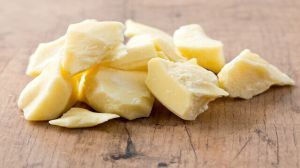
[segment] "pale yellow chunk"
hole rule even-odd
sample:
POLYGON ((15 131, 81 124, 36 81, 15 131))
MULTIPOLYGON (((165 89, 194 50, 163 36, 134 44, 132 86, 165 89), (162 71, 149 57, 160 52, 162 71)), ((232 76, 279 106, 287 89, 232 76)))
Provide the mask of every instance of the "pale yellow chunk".
POLYGON ((119 69, 128 70, 147 70, 147 64, 150 59, 158 56, 151 36, 149 35, 138 35, 131 38, 126 45, 127 50, 128 54, 121 56, 115 56, 110 63, 109 66, 119 69))
POLYGON ((62 117, 54 120, 49 121, 50 124, 53 125, 70 128, 81 128, 92 127, 105 122, 112 119, 116 118, 120 117, 119 116, 115 114, 103 113, 98 113, 92 112, 88 110, 81 108, 73 108, 68 111, 69 112, 64 113, 62 117))
POLYGON ((168 60, 169 58, 163 53, 165 52, 159 51, 158 50, 157 55, 160 59, 161 58, 168 60))
POLYGON ((256 54, 251 52, 251 51, 247 49, 243 51, 238 56, 229 63, 225 65, 218 75, 219 79, 220 86, 224 88, 230 95, 230 97, 238 97, 248 99, 265 91, 272 85, 293 85, 296 83, 284 73, 283 73, 277 68, 261 58, 260 56, 256 54))
POLYGON ((186 25, 181 27, 177 30, 174 33, 174 37, 173 35, 175 46, 181 51, 182 55, 188 58, 197 58, 198 62, 199 65, 216 73, 218 73, 224 65, 225 61, 223 53, 223 45, 221 41, 214 40, 208 37, 204 32, 200 25, 194 24, 190 24, 192 25, 186 25))
POLYGON ((148 75, 146 80, 146 84, 153 95, 165 106, 172 112, 181 118, 187 120, 194 120, 200 113, 205 111, 208 107, 208 103, 214 100, 219 97, 229 95, 224 90, 218 87, 217 83, 218 81, 216 75, 209 71, 197 65, 195 65, 195 61, 191 60, 184 63, 179 62, 175 63, 164 59, 158 58, 154 58, 149 61, 148 66, 148 75))
POLYGON ((80 72, 88 69, 94 65, 99 63, 106 57, 110 55, 121 45, 124 40, 124 34, 123 36, 124 26, 121 22, 99 22, 95 20, 87 20, 82 22, 75 24, 70 25, 67 31, 65 45, 65 49, 64 56, 62 61, 62 65, 64 69, 72 75, 74 75, 80 72))
POLYGON ((148 34, 162 37, 163 38, 170 42, 172 42, 172 37, 167 33, 163 31, 156 28, 145 25, 131 20, 127 20, 125 23, 126 27, 126 29, 124 33, 126 37, 133 37, 139 35, 148 34))
POLYGON ((196 65, 198 65, 197 60, 198 59, 193 58, 187 61, 190 63, 196 65))
POLYGON ((38 76, 42 71, 42 70, 46 68, 49 63, 58 58, 61 57, 61 51, 63 47, 65 41, 65 37, 63 36, 58 39, 47 43, 43 43, 39 44, 39 45, 34 53, 34 54, 31 55, 28 66, 26 72, 27 75, 34 77, 38 76))
POLYGON ((126 24, 125 36, 128 37, 134 37, 134 36, 147 34, 151 36, 157 50, 162 52, 167 56, 169 60, 176 61, 186 61, 186 60, 180 53, 174 45, 172 37, 168 34, 156 28, 155 28, 138 23, 131 20, 127 20, 125 24, 126 24))
POLYGON ((88 104, 92 107, 99 112, 104 112, 117 114, 121 116, 130 120, 137 118, 149 116, 153 105, 154 99, 150 92, 148 90, 144 82, 146 77, 146 72, 130 71, 125 71, 102 67, 98 67, 93 69, 86 77, 85 82, 85 87, 84 92, 87 105, 88 104))
POLYGON ((84 94, 85 80, 87 73, 88 75, 88 70, 83 72, 82 72, 72 77, 73 93, 74 99, 77 103, 78 101, 80 102, 84 102, 85 99, 84 94))
POLYGON ((72 89, 72 85, 69 77, 63 73, 59 65, 58 60, 48 65, 46 69, 37 77, 28 84, 21 93, 18 102, 18 107, 24 111, 24 115, 26 120, 49 120, 54 119, 60 116, 73 102, 71 102, 72 89))
POLYGON ((155 46, 157 50, 158 51, 164 53, 165 57, 166 55, 169 61, 170 60, 176 62, 183 62, 187 60, 186 58, 182 56, 173 43, 167 42, 169 41, 165 39, 158 36, 154 36, 153 39, 155 46))

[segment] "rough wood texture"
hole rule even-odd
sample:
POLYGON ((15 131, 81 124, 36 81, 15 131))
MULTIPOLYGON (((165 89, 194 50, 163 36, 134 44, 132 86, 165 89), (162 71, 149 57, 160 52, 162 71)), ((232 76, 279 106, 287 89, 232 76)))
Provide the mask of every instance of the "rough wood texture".
POLYGON ((226 58, 230 60, 244 48, 249 48, 258 53, 295 79, 299 84, 300 66, 300 0, 294 0, 285 1, 279 0, 217 0, 213 1, 201 0, 175 0, 169 1, 159 0, 155 1, 145 0, 123 0, 119 1, 91 0, 86 1, 76 0, 53 1, 33 0, 7 1, 1 0, 0 11, 0 118, 0 167, 62 167, 195 167, 299 167, 300 157, 300 87, 274 87, 268 91, 248 101, 225 98, 211 103, 208 111, 202 114, 194 122, 186 122, 173 115, 157 103, 150 118, 128 121, 121 119, 115 120, 91 129, 67 129, 51 126, 44 122, 31 123, 24 120, 21 111, 17 108, 16 103, 20 91, 30 79, 24 75, 25 69, 29 56, 39 43, 52 40, 64 34, 68 24, 80 21, 87 18, 94 18, 100 20, 115 20, 122 21, 129 18, 161 28, 171 33, 179 26, 188 23, 198 23, 202 25, 209 35, 224 42, 226 58))

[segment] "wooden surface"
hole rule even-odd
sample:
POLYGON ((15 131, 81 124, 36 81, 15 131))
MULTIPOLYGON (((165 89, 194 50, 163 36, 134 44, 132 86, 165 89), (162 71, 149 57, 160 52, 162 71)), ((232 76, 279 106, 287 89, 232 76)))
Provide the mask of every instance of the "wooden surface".
POLYGON ((198 23, 202 25, 209 35, 224 42, 226 58, 228 62, 243 49, 248 48, 258 53, 292 77, 299 83, 300 67, 300 0, 222 0, 212 1, 202 0, 168 1, 160 0, 156 1, 144 0, 100 0, 65 0, 61 1, 47 0, 13 0, 9 1, 1 0, 0 11, 0 162, 0 168, 15 167, 59 167, 63 168, 68 167, 198 167, 299 167, 300 157, 300 92, 299 87, 274 87, 268 91, 248 101, 225 98, 216 101, 210 104, 209 110, 202 114, 194 121, 190 122, 181 120, 157 103, 150 118, 140 119, 129 121, 118 119, 91 129, 67 129, 51 126, 44 122, 31 123, 24 120, 21 111, 17 108, 16 103, 20 91, 31 79, 24 74, 29 55, 33 52, 39 43, 50 41, 64 34, 68 25, 89 18, 94 18, 100 20, 115 20, 122 21, 129 18, 158 27, 171 33, 179 26, 188 23, 198 23))

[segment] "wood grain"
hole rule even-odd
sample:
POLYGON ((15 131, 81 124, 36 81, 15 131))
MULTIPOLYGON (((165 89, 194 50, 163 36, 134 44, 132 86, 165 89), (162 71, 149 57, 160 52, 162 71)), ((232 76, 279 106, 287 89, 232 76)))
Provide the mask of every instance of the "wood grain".
POLYGON ((248 48, 258 53, 292 77, 299 83, 300 71, 300 0, 294 0, 285 1, 279 0, 214 0, 210 1, 202 0, 174 0, 170 1, 156 0, 116 0, 112 1, 98 0, 89 0, 85 1, 75 0, 54 1, 50 0, 15 0, 9 1, 1 0, 0 11, 0 119, 0 167, 43 167, 60 168, 73 167, 183 167, 300 167, 300 87, 274 87, 268 91, 248 101, 224 98, 211 103, 208 111, 200 115, 195 121, 189 122, 180 119, 172 114, 158 103, 156 103, 151 117, 132 121, 117 119, 91 129, 67 129, 51 126, 44 122, 31 123, 24 120, 21 111, 17 108, 16 103, 20 91, 31 79, 24 75, 29 56, 39 43, 52 40, 64 34, 68 25, 89 18, 94 18, 100 20, 114 20, 123 21, 129 18, 158 27, 171 33, 179 26, 188 23, 198 23, 202 25, 209 35, 224 42, 226 58, 228 62, 243 49, 248 48))

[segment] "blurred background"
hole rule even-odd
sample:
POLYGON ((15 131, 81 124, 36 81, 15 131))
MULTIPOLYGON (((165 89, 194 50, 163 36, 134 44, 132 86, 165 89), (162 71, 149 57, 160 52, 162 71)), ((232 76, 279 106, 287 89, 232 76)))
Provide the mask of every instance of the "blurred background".
MULTIPOLYGON (((24 47, 31 48, 41 42, 50 41, 64 34, 69 24, 78 22, 88 18, 100 20, 109 20, 124 21, 127 19, 131 19, 160 28, 172 34, 175 29, 182 25, 192 23, 197 23, 203 26, 206 32, 211 36, 224 42, 226 57, 230 59, 235 56, 244 48, 249 48, 261 54, 270 54, 274 58, 282 58, 283 53, 271 53, 271 48, 275 46, 282 48, 299 46, 299 42, 288 41, 289 37, 292 36, 299 39, 299 25, 300 17, 299 13, 300 1, 296 0, 291 0, 287 1, 277 0, 216 0, 209 1, 203 0, 174 0, 170 1, 158 0, 88 0, 84 1, 78 0, 66 0, 62 1, 54 0, 18 0, 6 1, 2 0, 0 8, 1 36, 1 42, 11 46, 24 47), (282 42, 268 40, 269 35, 281 41, 282 42), (268 51, 264 50, 269 47, 268 51)), ((284 59, 277 64, 285 63, 284 59)))

